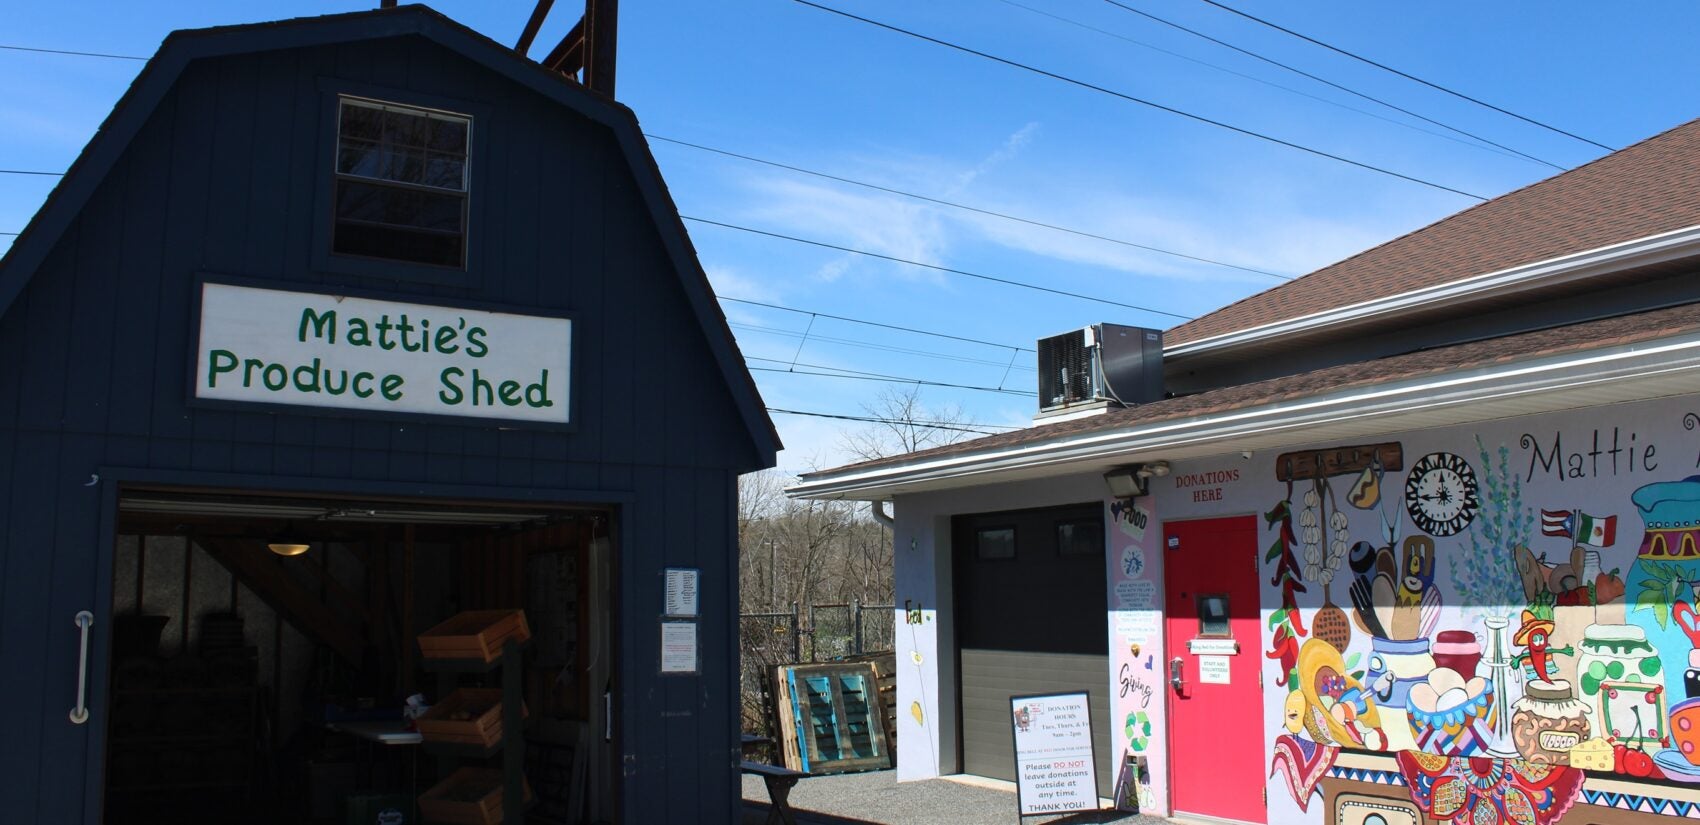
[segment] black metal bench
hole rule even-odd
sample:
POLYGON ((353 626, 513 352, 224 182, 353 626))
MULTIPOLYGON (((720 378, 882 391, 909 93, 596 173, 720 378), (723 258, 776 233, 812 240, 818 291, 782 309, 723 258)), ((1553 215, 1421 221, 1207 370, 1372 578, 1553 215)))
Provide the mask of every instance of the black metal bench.
POLYGON ((785 825, 798 825, 788 802, 788 795, 799 779, 810 776, 812 774, 779 766, 744 759, 741 764, 742 773, 762 776, 770 799, 769 815, 766 821, 767 825, 778 823, 785 825))

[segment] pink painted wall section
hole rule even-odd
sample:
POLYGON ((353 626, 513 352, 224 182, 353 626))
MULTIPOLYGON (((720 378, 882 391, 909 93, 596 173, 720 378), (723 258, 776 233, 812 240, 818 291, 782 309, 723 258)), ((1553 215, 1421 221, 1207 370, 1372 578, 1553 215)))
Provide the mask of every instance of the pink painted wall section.
POLYGON ((1136 798, 1141 812, 1165 814, 1168 810, 1164 728, 1166 693, 1162 600, 1162 531, 1153 497, 1106 502, 1108 636, 1110 647, 1112 753, 1099 759, 1110 759, 1116 771, 1118 802, 1136 798))

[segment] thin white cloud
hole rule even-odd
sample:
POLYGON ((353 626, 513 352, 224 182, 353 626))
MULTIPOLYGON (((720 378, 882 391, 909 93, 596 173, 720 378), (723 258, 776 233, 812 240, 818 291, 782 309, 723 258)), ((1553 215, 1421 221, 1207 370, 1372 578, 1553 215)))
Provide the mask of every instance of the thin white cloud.
MULTIPOLYGON (((758 201, 747 213, 762 225, 808 238, 898 258, 936 265, 942 260, 947 246, 940 218, 932 207, 895 196, 845 190, 834 185, 775 175, 751 177, 747 185, 758 201)), ((830 278, 843 274, 843 267, 820 274, 830 278)))
POLYGON ((761 280, 749 276, 736 267, 722 264, 705 266, 705 271, 717 296, 738 298, 775 303, 779 300, 777 293, 761 280))
POLYGON ((952 190, 952 194, 958 193, 988 172, 1014 159, 1027 146, 1031 143, 1040 126, 1039 122, 1029 122, 1020 129, 1008 136, 999 148, 968 170, 959 175, 956 185, 952 190))

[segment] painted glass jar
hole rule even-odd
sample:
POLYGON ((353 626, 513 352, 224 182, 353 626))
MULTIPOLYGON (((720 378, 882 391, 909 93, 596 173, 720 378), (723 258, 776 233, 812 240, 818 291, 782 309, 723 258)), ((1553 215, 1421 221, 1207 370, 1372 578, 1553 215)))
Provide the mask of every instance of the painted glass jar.
POLYGON ((1640 626, 1595 624, 1587 627, 1578 646, 1578 697, 1587 708, 1597 729, 1627 745, 1656 744, 1663 720, 1664 667, 1658 653, 1647 640, 1645 632, 1640 626), (1631 698, 1640 698, 1646 718, 1635 712, 1631 698), (1648 693, 1658 694, 1651 703, 1645 700, 1648 693), (1634 692, 1636 697, 1625 695, 1634 692), (1656 686, 1662 690, 1651 691, 1656 686))
POLYGON ((1428 639, 1395 640, 1372 636, 1372 650, 1366 666, 1365 684, 1382 713, 1383 730, 1387 738, 1387 749, 1392 751, 1417 749, 1406 719, 1408 699, 1411 687, 1425 680, 1435 666, 1428 639))
POLYGON ((1684 617, 1694 615, 1690 604, 1695 601, 1694 582, 1700 582, 1700 474, 1680 481, 1651 483, 1636 489, 1631 497, 1645 525, 1642 541, 1625 583, 1631 602, 1626 619, 1644 631, 1646 640, 1660 658, 1664 696, 1685 697, 1684 675, 1689 665, 1689 652, 1697 647, 1690 634, 1700 631, 1685 624, 1684 617), (1662 594, 1655 602, 1639 603, 1638 594, 1662 594), (1672 614, 1679 606, 1691 608, 1683 616, 1672 614))
POLYGON ((1513 739, 1520 755, 1532 764, 1569 765, 1570 749, 1588 739, 1590 733, 1589 710, 1583 702, 1575 698, 1570 684, 1560 679, 1549 683, 1537 681, 1526 685, 1524 696, 1515 703, 1512 724, 1513 739))
POLYGON ((1474 678, 1482 655, 1481 647, 1473 632, 1465 630, 1445 630, 1438 633, 1432 648, 1433 660, 1437 666, 1447 668, 1457 672, 1465 679, 1474 678))

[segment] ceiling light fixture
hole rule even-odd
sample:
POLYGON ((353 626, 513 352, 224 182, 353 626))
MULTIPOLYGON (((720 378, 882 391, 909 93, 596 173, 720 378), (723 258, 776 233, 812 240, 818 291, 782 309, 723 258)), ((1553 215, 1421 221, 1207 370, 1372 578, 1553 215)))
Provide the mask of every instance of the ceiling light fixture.
POLYGON ((310 549, 310 545, 305 536, 300 534, 292 521, 267 540, 267 548, 272 552, 280 556, 291 557, 305 554, 310 549))

